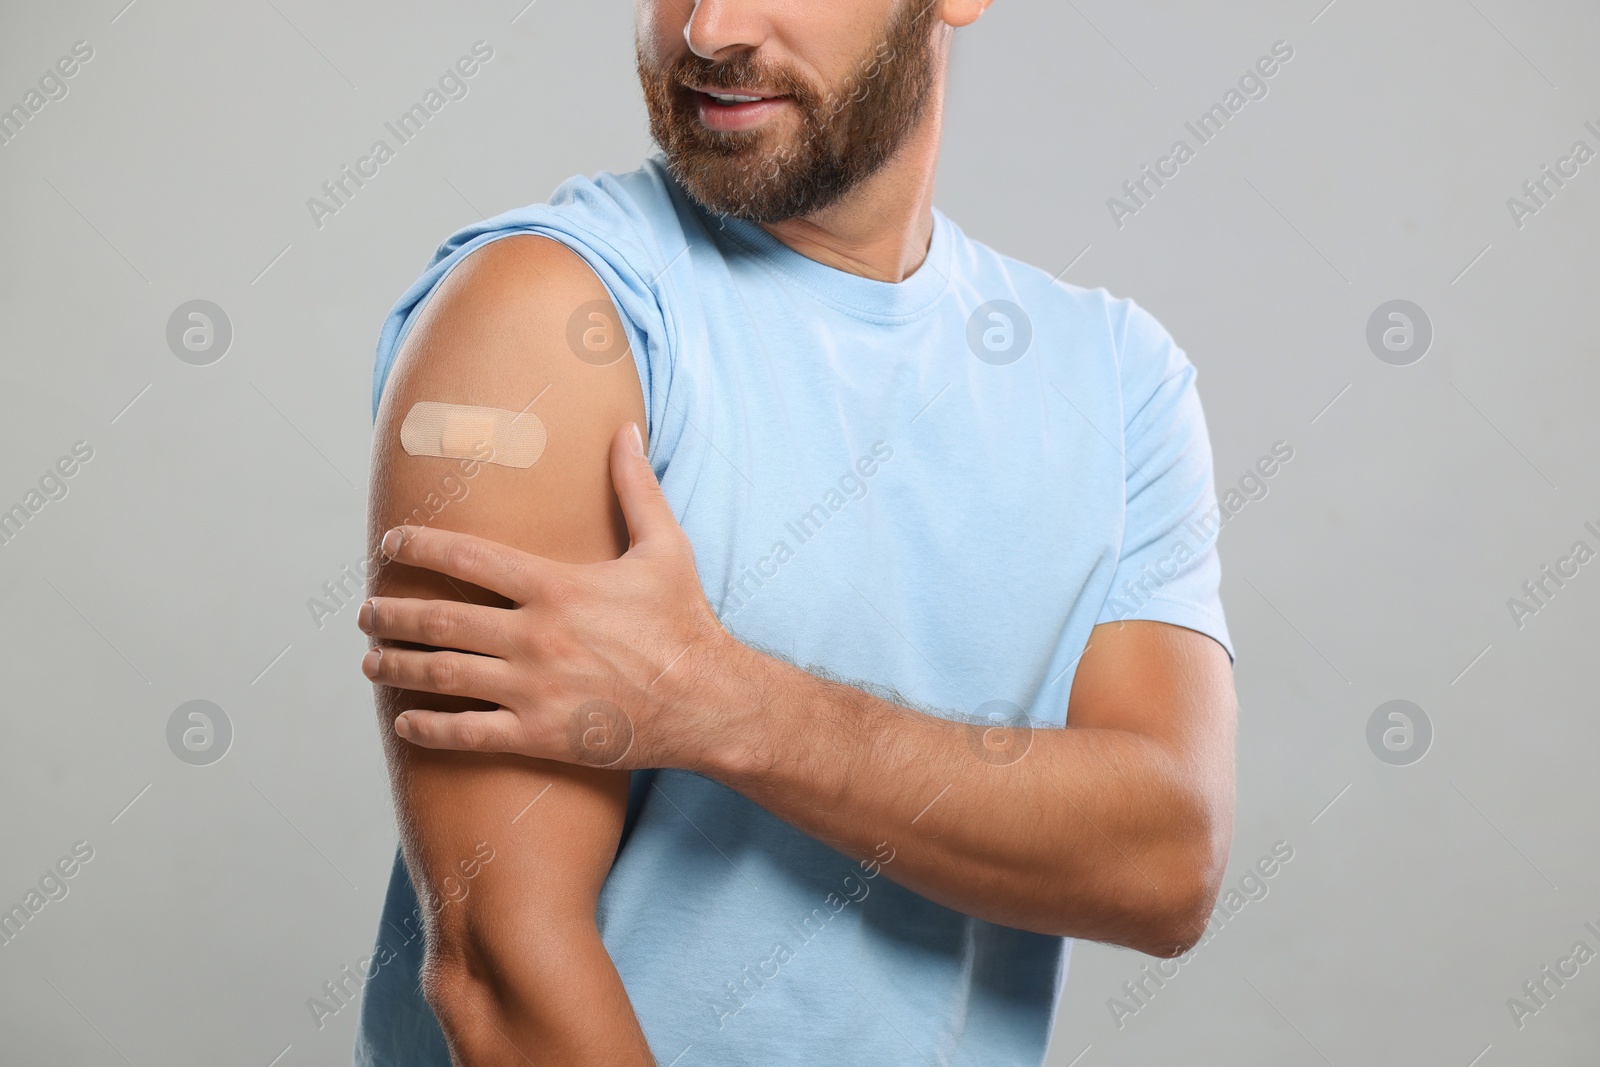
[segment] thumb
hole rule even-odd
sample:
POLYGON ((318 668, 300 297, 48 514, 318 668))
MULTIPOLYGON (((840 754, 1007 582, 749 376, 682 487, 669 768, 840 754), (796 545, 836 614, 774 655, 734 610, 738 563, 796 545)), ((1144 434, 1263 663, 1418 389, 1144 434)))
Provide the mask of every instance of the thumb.
POLYGON ((614 436, 610 456, 612 478, 630 535, 631 551, 638 546, 672 536, 679 531, 678 524, 644 451, 642 436, 636 422, 624 424, 614 436))

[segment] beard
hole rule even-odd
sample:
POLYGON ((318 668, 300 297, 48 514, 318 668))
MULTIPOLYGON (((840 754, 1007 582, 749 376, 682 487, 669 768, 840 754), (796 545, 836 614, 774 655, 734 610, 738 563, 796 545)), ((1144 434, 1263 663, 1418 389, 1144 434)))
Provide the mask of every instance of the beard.
POLYGON ((833 204, 876 172, 901 148, 921 117, 937 77, 937 56, 931 31, 937 5, 934 0, 905 0, 890 18, 878 43, 856 62, 839 84, 820 90, 791 71, 765 61, 752 51, 716 63, 690 52, 660 71, 651 68, 637 45, 638 71, 649 115, 651 135, 666 157, 669 172, 693 199, 714 214, 770 223, 813 214, 833 204), (770 93, 787 96, 799 114, 799 129, 791 134, 770 128, 735 131, 715 131, 700 123, 695 86, 721 91, 758 86, 770 93))

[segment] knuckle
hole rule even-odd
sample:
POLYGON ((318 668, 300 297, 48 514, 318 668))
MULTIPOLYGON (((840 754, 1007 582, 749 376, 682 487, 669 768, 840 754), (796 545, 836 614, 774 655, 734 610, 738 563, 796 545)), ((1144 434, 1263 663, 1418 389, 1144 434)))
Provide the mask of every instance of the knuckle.
POLYGON ((475 540, 463 538, 454 540, 446 551, 447 568, 458 573, 463 572, 476 573, 484 561, 484 547, 475 540))
POLYGON ((435 603, 425 609, 421 621, 422 636, 431 644, 438 645, 447 644, 460 628, 460 616, 457 609, 445 603, 435 603))
POLYGON ((553 660, 559 658, 560 642, 552 628, 543 626, 532 629, 527 636, 527 646, 533 657, 543 661, 553 660))
POLYGON ((547 602, 553 607, 560 609, 565 609, 572 606, 577 602, 579 595, 577 584, 573 579, 563 575, 552 576, 546 583, 544 591, 547 602))
POLYGON ((426 670, 426 678, 432 691, 442 693, 454 693, 459 686, 462 673, 461 667, 455 655, 450 653, 436 653, 430 657, 426 670))
POLYGON ((569 663, 576 659, 576 647, 563 631, 553 628, 544 632, 542 636, 542 651, 549 661, 559 663, 569 663))
POLYGON ((481 724, 474 719, 469 713, 460 713, 456 733, 457 740, 462 747, 472 749, 482 747, 487 740, 486 733, 481 724))

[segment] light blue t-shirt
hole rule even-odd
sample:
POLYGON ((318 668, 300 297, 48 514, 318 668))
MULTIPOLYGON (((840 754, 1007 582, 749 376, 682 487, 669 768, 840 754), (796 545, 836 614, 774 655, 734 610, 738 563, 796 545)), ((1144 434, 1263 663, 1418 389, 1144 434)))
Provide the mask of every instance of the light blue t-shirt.
MULTIPOLYGON (((656 155, 635 172, 570 179, 545 203, 510 211, 452 235, 384 323, 376 361, 374 408, 413 314, 448 271, 485 243, 520 232, 548 235, 578 252, 610 290, 628 332, 646 403, 650 460, 693 549, 706 596, 728 630, 744 642, 940 715, 1063 726, 1076 665, 1094 625, 1124 619, 1154 619, 1207 633, 1233 654, 1221 604, 1211 452, 1192 365, 1155 318, 1132 301, 1073 286, 974 242, 937 209, 927 261, 899 284, 866 279, 805 258, 749 222, 710 215, 686 197, 656 155)), ((720 784, 690 772, 635 772, 624 836, 599 902, 599 927, 658 1062, 683 1067, 924 1063, 962 1067, 1035 1067, 1042 1062, 1071 941, 992 925, 935 904, 889 880, 894 845, 916 829, 884 827, 886 867, 850 860, 720 784)), ((445 1043, 417 982, 423 944, 414 891, 398 856, 362 999, 357 1064, 448 1067, 445 1043)), ((1014 749, 986 747, 973 727, 972 760, 1004 761, 1014 749)), ((995 811, 985 817, 1027 819, 1028 813, 995 811)))

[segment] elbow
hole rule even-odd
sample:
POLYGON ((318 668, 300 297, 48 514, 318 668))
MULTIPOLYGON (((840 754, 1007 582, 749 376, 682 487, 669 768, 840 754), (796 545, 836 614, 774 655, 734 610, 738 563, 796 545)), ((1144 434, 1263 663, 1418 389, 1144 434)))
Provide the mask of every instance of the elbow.
POLYGON ((549 993, 541 965, 529 963, 555 953, 552 945, 535 930, 508 928, 463 905, 449 905, 434 919, 420 977, 423 997, 433 1010, 451 1046, 467 1062, 496 1063, 503 1044, 503 1034, 535 1025, 549 993))
POLYGON ((1127 947, 1161 958, 1174 958, 1184 955, 1196 946, 1204 935, 1219 894, 1231 838, 1231 819, 1191 834, 1174 846, 1159 886, 1146 894, 1136 938, 1127 942, 1127 947))
POLYGON ((457 972, 436 970, 422 981, 423 996, 453 1046, 472 1047, 475 1031, 484 1025, 483 1004, 490 998, 484 997, 482 989, 457 972))
POLYGON ((506 993, 486 955, 465 946, 454 945, 440 951, 430 944, 421 979, 421 985, 424 998, 436 1016, 452 1048, 466 1052, 483 1047, 493 1033, 503 1013, 506 993))
POLYGON ((508 1035, 528 1050, 542 1049, 560 1062, 574 1062, 571 1057, 594 1038, 586 1033, 583 1015, 573 1008, 577 997, 591 1010, 622 990, 592 920, 575 917, 532 925, 485 924, 482 917, 452 908, 457 913, 435 922, 421 974, 422 996, 433 1010, 458 1062, 496 1064, 509 1055, 508 1035))
POLYGON ((1216 881, 1193 880, 1164 894, 1161 903, 1150 910, 1141 926, 1137 940, 1127 946, 1154 957, 1169 959, 1184 955, 1197 945, 1204 934, 1215 900, 1218 887, 1216 881))
POLYGON ((437 1021, 454 1064, 498 1064, 503 1041, 497 1041, 497 1033, 505 1033, 511 1023, 502 1013, 492 992, 488 987, 460 975, 448 973, 422 983, 423 994, 437 1021))

